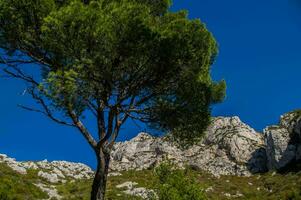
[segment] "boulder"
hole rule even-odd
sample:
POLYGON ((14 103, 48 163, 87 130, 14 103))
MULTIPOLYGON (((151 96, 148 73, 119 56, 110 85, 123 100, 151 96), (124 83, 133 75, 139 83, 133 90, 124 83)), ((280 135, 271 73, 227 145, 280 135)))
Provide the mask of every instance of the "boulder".
POLYGON ((154 190, 143 188, 145 187, 134 187, 138 185, 138 183, 129 181, 116 186, 116 188, 121 189, 123 189, 125 194, 133 196, 137 196, 143 199, 158 199, 158 198, 154 190))

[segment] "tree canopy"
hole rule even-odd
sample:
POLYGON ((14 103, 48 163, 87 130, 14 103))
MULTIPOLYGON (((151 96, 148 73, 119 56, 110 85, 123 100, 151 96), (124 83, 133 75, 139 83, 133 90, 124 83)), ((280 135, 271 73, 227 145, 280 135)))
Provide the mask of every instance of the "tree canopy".
MULTIPOLYGON (((211 80, 210 73, 210 68, 217 53, 217 45, 212 35, 199 20, 189 20, 186 11, 168 12, 170 1, 112 0, 106 0, 92 1, 86 4, 78 0, 42 0, 38 1, 12 0, 0 0, 0 46, 9 53, 2 57, 2 63, 10 63, 9 68, 10 72, 20 75, 12 65, 34 63, 40 66, 42 70, 42 79, 36 80, 29 88, 32 95, 42 99, 47 98, 49 111, 54 108, 62 111, 66 116, 70 116, 72 112, 78 119, 87 108, 95 113, 105 111, 111 113, 109 120, 121 114, 120 120, 127 116, 143 121, 152 126, 160 129, 172 131, 179 141, 188 141, 200 134, 208 123, 210 116, 210 104, 218 102, 224 97, 225 82, 216 83, 211 80)), ((100 128, 107 129, 111 128, 99 124, 100 128)))
POLYGON ((210 105, 223 100, 226 82, 213 82, 210 75, 210 68, 217 54, 217 45, 212 35, 199 19, 189 20, 186 11, 169 12, 170 1, 166 0, 54 0, 0 0, 0 47, 4 53, 0 57, 0 64, 6 74, 14 78, 21 79, 27 83, 27 92, 41 106, 38 108, 21 105, 28 110, 43 113, 55 122, 77 128, 82 134, 95 152, 98 164, 92 188, 91 199, 104 199, 106 182, 109 165, 110 153, 122 125, 129 118, 141 121, 154 128, 170 132, 173 139, 182 144, 191 144, 199 139, 210 120, 210 105), (97 134, 93 134, 86 126, 83 119, 88 112, 96 119, 97 134), (27 73, 39 71, 41 75, 27 73))

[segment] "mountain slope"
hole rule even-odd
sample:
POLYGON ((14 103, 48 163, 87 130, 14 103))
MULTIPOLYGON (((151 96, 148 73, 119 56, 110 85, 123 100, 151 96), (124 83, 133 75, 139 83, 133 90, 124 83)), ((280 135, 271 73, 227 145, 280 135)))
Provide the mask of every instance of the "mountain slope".
MULTIPOLYGON (((278 126, 268 126, 261 134, 242 122, 238 117, 215 117, 208 128, 202 141, 188 149, 184 150, 179 148, 165 137, 157 138, 145 133, 141 133, 130 141, 120 142, 115 145, 112 153, 107 192, 107 200, 118 200, 127 199, 132 200, 151 199, 148 197, 156 192, 158 187, 158 179, 153 169, 162 162, 168 160, 178 165, 188 178, 196 178, 199 189, 205 193, 208 199, 277 199, 284 200, 301 199, 301 173, 300 169, 301 157, 301 112, 292 112, 282 115, 278 126)), ((88 200, 94 172, 87 166, 83 164, 64 161, 56 161, 50 162, 46 160, 37 162, 25 161, 21 162, 0 153, 0 200, 88 200)))
MULTIPOLYGON (((295 173, 281 174, 273 173, 269 173, 247 177, 233 176, 221 176, 218 178, 207 173, 193 170, 186 170, 186 175, 192 178, 196 178, 199 184, 200 190, 204 191, 208 199, 219 200, 234 199, 249 200, 259 200, 263 199, 270 200, 278 200, 301 199, 301 173, 295 173)), ((12 170, 5 164, 0 165, 0 200, 34 200, 49 199, 46 192, 44 193, 37 187, 33 184, 41 183, 49 188, 55 187, 59 198, 52 198, 52 200, 58 199, 67 200, 89 200, 90 187, 92 179, 71 179, 64 183, 52 183, 41 178, 37 175, 37 171, 32 171, 25 175, 20 174, 12 170)), ((157 181, 152 170, 147 170, 135 171, 131 170, 118 174, 114 174, 109 177, 107 195, 107 200, 121 200, 125 199, 132 200, 142 200, 143 193, 140 192, 139 188, 155 189, 157 181), (123 185, 125 187, 119 187, 123 185)))
POLYGON ((35 177, 31 171, 27 175, 23 175, 16 172, 6 165, 7 164, 0 163, 0 200, 24 200, 41 199, 45 199, 49 196, 45 193, 39 188, 33 184, 35 180, 35 177))

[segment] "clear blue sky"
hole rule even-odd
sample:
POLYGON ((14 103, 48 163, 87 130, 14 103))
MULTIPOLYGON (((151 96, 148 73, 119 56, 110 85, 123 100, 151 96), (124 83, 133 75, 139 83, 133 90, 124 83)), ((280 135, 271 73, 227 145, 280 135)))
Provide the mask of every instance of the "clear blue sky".
MULTIPOLYGON (((224 103, 214 106, 213 114, 227 116, 237 115, 245 122, 260 131, 267 125, 277 123, 279 116, 283 113, 301 107, 301 94, 300 90, 301 80, 301 3, 297 0, 230 0, 226 1, 220 0, 175 0, 172 10, 188 9, 190 18, 200 18, 214 35, 220 45, 220 53, 212 70, 212 74, 215 80, 219 80, 223 78, 227 81, 227 97, 224 103)), ((93 166, 95 161, 92 152, 80 134, 75 130, 55 124, 39 114, 27 112, 18 108, 17 104, 29 101, 19 94, 24 91, 24 86, 16 81, 0 80, 0 89, 1 93, 0 104, 0 152, 5 153, 20 160, 39 160, 47 158, 51 160, 65 160, 83 162, 93 166)), ((123 140, 131 138, 145 128, 136 126, 132 123, 128 123, 124 128, 119 139, 123 140)))

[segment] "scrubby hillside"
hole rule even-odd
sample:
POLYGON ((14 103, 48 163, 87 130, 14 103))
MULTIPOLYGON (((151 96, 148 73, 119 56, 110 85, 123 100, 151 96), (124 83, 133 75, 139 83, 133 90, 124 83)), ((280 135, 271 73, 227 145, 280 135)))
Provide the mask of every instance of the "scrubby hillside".
POLYGON ((46 194, 39 188, 34 185, 35 179, 35 175, 31 172, 26 175, 22 175, 14 171, 9 167, 6 164, 0 163, 0 200, 23 200, 40 199, 44 199, 49 196, 46 194))
MULTIPOLYGON (((228 176, 223 176, 217 178, 207 173, 193 170, 185 170, 187 177, 196 178, 199 184, 199 189, 204 191, 205 196, 209 199, 252 199, 256 200, 267 199, 273 200, 277 199, 301 199, 301 173, 294 173, 282 174, 270 173, 248 177, 228 176)), ((49 199, 47 192, 52 192, 49 190, 44 192, 34 184, 42 184, 47 188, 56 188, 58 197, 51 199, 76 200, 88 200, 90 191, 91 179, 83 179, 77 180, 71 179, 64 183, 53 183, 41 178, 37 175, 37 171, 32 170, 31 172, 25 175, 20 174, 14 171, 4 164, 0 164, 0 200, 34 200, 49 199)), ((152 170, 143 170, 141 171, 130 171, 112 174, 109 178, 107 196, 107 200, 121 200, 125 199, 132 200, 140 200, 147 196, 147 189, 155 189, 158 181, 152 170)))

